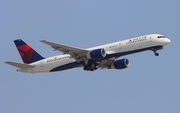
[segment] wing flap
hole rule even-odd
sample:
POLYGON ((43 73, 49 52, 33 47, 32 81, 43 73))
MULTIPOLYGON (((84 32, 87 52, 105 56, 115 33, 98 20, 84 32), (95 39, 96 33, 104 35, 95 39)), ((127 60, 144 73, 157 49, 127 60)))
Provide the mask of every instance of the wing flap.
POLYGON ((6 62, 5 63, 18 68, 30 68, 34 67, 34 66, 27 64, 20 63, 8 61, 6 62))

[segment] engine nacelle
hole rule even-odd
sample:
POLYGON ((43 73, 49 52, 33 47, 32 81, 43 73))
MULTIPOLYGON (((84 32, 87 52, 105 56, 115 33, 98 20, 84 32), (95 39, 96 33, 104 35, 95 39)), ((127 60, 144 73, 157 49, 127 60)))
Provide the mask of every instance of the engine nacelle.
POLYGON ((93 50, 88 53, 87 56, 88 59, 97 60, 99 60, 105 57, 106 55, 106 53, 104 49, 95 49, 97 50, 93 50))
POLYGON ((123 69, 127 68, 130 64, 128 59, 121 59, 114 61, 114 62, 111 66, 110 68, 113 69, 111 68, 118 69, 123 69))

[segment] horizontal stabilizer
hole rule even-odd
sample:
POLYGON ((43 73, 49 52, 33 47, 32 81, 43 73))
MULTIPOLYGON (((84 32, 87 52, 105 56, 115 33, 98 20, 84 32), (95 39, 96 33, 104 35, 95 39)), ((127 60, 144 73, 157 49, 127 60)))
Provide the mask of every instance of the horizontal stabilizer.
POLYGON ((34 67, 34 66, 27 64, 20 63, 8 61, 4 63, 11 65, 12 66, 14 66, 18 68, 30 68, 34 67))

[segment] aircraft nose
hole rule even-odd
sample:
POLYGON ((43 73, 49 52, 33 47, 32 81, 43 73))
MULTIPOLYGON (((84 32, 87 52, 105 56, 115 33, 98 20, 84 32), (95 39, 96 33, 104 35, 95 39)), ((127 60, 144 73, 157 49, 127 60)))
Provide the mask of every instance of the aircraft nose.
POLYGON ((166 46, 168 44, 172 41, 170 39, 166 38, 167 39, 163 39, 165 40, 163 41, 166 46))

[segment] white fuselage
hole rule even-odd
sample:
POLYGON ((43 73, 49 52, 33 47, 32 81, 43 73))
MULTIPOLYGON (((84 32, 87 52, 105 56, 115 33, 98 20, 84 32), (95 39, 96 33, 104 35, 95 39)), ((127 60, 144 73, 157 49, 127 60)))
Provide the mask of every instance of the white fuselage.
MULTIPOLYGON (((159 34, 152 34, 150 35, 146 35, 129 39, 112 43, 99 46, 86 49, 87 50, 96 50, 94 49, 104 48, 106 52, 109 56, 108 58, 114 57, 117 58, 121 56, 138 52, 148 50, 155 48, 159 48, 157 50, 161 49, 161 48, 171 42, 170 41, 168 38, 156 38, 159 36, 163 36, 159 34)), ((67 66, 67 70, 68 69, 76 67, 80 67, 84 66, 79 63, 73 58, 68 54, 63 54, 65 55, 60 55, 47 58, 30 64, 34 66, 33 68, 25 69, 20 69, 17 71, 26 72, 34 73, 41 72, 49 72, 53 69, 59 67, 61 67, 59 71, 64 70, 65 70, 67 66), (69 65, 73 65, 72 67, 69 65)))

